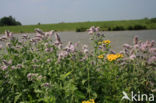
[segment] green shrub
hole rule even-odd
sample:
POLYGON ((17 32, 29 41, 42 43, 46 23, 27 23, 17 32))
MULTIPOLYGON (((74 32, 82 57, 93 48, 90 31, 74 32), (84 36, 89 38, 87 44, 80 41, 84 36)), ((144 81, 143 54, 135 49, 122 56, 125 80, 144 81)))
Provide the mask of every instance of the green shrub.
POLYGON ((156 18, 152 18, 150 19, 151 23, 156 23, 156 18))
POLYGON ((128 30, 142 30, 147 29, 147 27, 143 25, 135 25, 133 26, 128 26, 128 30))
POLYGON ((115 31, 119 31, 124 30, 126 29, 122 26, 116 26, 115 28, 114 26, 112 30, 115 31))
POLYGON ((134 30, 140 30, 147 29, 146 26, 140 25, 135 25, 134 28, 134 30))
POLYGON ((76 32, 84 32, 88 29, 87 28, 83 27, 78 27, 80 28, 76 28, 76 32))

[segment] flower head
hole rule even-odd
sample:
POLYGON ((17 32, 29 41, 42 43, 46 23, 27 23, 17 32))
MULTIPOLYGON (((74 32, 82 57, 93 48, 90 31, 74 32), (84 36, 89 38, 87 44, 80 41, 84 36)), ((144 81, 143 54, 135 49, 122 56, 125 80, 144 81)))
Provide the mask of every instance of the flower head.
POLYGON ((139 39, 138 38, 136 35, 133 40, 134 45, 135 44, 138 44, 139 39))
POLYGON ((118 54, 108 54, 107 57, 108 62, 109 61, 113 61, 119 58, 122 58, 123 56, 123 54, 116 53, 118 54))
POLYGON ((98 57, 99 59, 103 59, 104 57, 104 55, 99 55, 98 57))
POLYGON ((103 40, 103 42, 101 43, 106 44, 110 44, 112 42, 109 40, 103 40))
POLYGON ((91 99, 87 101, 82 101, 82 103, 95 103, 94 99, 91 99))
POLYGON ((98 45, 101 45, 102 43, 103 42, 98 42, 98 45))

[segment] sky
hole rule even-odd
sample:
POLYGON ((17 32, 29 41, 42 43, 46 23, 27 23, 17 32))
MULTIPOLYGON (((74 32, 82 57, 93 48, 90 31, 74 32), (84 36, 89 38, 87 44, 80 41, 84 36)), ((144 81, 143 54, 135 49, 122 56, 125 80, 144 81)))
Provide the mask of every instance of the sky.
POLYGON ((119 20, 139 19, 147 17, 149 18, 156 17, 156 0, 0 0, 0 18, 6 16, 10 16, 10 15, 14 17, 24 25, 36 24, 40 22, 42 24, 46 24, 64 22, 73 22, 94 21, 98 21, 119 20))

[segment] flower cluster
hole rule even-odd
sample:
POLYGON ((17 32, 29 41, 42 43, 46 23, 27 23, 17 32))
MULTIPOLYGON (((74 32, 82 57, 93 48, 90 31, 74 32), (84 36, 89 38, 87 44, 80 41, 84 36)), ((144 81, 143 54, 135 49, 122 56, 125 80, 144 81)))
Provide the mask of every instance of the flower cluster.
POLYGON ((134 37, 133 44, 135 45, 124 44, 123 46, 124 48, 121 52, 125 54, 126 55, 126 59, 131 60, 135 60, 136 58, 144 60, 147 64, 155 64, 156 60, 155 57, 156 59, 156 50, 155 45, 154 47, 155 42, 154 40, 150 41, 146 40, 148 41, 144 42, 139 41, 138 37, 134 37))
POLYGON ((109 40, 103 40, 102 42, 98 42, 98 45, 106 44, 110 44, 112 42, 109 40))
POLYGON ((103 59, 104 57, 104 55, 99 55, 98 57, 99 59, 103 59))
POLYGON ((95 103, 94 99, 91 99, 87 101, 82 101, 82 103, 95 103))
POLYGON ((92 26, 92 28, 91 26, 88 30, 88 33, 91 34, 98 32, 99 32, 99 27, 92 26))
POLYGON ((123 56, 123 54, 108 54, 107 57, 108 61, 112 61, 118 59, 118 58, 122 58, 123 56))

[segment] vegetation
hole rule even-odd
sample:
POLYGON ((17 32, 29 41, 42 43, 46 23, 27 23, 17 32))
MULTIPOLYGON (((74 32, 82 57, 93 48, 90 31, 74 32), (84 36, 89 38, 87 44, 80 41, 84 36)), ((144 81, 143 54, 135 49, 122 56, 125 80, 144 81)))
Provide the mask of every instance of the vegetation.
POLYGON ((84 32, 88 29, 87 28, 81 27, 80 28, 76 28, 76 32, 84 32))
MULTIPOLYGON (((155 89, 156 85, 156 74, 155 70, 156 62, 156 49, 154 46, 154 41, 149 41, 143 42, 139 41, 137 37, 134 38, 133 45, 125 44, 123 49, 120 53, 116 53, 113 51, 111 51, 111 41, 104 38, 104 35, 99 33, 99 28, 92 27, 89 29, 89 33, 93 41, 94 48, 93 52, 89 50, 87 45, 83 45, 82 49, 78 49, 80 44, 73 44, 69 42, 66 47, 62 47, 62 43, 58 33, 53 31, 47 32, 45 33, 38 29, 35 29, 36 33, 35 37, 30 38, 28 35, 23 35, 23 40, 21 41, 14 37, 13 34, 7 31, 5 35, 0 38, 0 40, 6 42, 6 47, 0 46, 1 51, 0 54, 0 102, 5 103, 61 103, 120 103, 122 102, 127 103, 131 103, 131 101, 125 100, 120 101, 123 96, 123 91, 129 94, 133 91, 133 92, 137 93, 150 94, 156 95, 155 89), (55 36, 55 42, 51 39, 54 34, 55 36)), ((137 98, 137 101, 143 101, 147 103, 145 99, 141 100, 137 98)))
POLYGON ((8 17, 4 17, 0 19, 0 26, 11 26, 16 25, 14 26, 18 25, 22 25, 21 24, 20 22, 15 20, 16 19, 11 16, 8 17))
POLYGON ((61 31, 75 31, 79 32, 81 31, 85 31, 86 28, 88 28, 93 25, 98 26, 102 29, 100 29, 101 31, 106 30, 104 31, 111 30, 109 31, 116 30, 137 30, 135 29, 139 30, 139 28, 142 29, 156 29, 156 23, 154 18, 152 19, 147 19, 135 20, 131 20, 115 21, 107 21, 91 22, 84 22, 70 23, 66 23, 52 24, 48 24, 32 25, 16 26, 11 26, 7 27, 9 26, 0 27, 0 32, 1 34, 5 32, 5 30, 9 30, 15 33, 29 33, 34 32, 35 27, 36 28, 40 28, 44 31, 46 31, 44 32, 52 30, 61 31))

